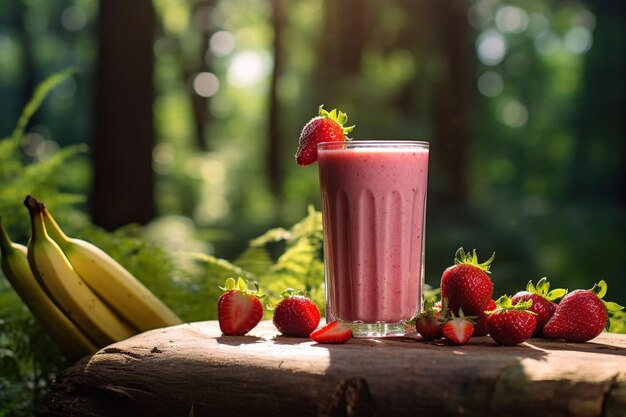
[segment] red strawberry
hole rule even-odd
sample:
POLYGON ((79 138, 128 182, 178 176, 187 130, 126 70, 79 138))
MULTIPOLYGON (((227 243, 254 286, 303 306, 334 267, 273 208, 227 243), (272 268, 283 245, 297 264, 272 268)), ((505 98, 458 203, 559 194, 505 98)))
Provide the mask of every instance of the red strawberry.
POLYGON ((530 338, 535 330, 537 323, 536 314, 528 310, 534 302, 531 300, 521 301, 514 305, 509 297, 505 295, 501 297, 496 301, 497 309, 490 313, 486 322, 488 334, 499 344, 506 346, 514 346, 530 338))
POLYGON ((346 135, 352 131, 355 126, 343 127, 348 118, 346 114, 335 109, 329 112, 323 109, 323 104, 319 108, 319 116, 312 119, 305 125, 300 135, 298 148, 295 155, 296 161, 300 166, 307 166, 317 161, 317 145, 322 142, 343 141, 347 140, 346 135))
POLYGON ((550 338, 560 338, 570 342, 585 342, 598 336, 609 323, 609 314, 624 308, 616 303, 601 300, 607 290, 606 281, 602 280, 590 290, 576 290, 566 295, 558 305, 554 315, 546 324, 543 330, 544 336, 550 338))
MULTIPOLYGON (((488 334, 486 323, 487 318, 488 314, 483 311, 478 317, 474 326, 474 332, 473 336, 484 336, 488 334)), ((494 311, 497 307, 495 301, 491 299, 485 311, 494 311)))
POLYGON ((223 289, 225 293, 221 295, 218 301, 218 319, 220 328, 223 334, 233 336, 240 335, 244 335, 254 328, 261 321, 263 314, 263 307, 259 299, 265 295, 260 295, 257 291, 249 290, 245 282, 242 278, 238 278, 237 282, 232 278, 228 278, 223 289))
POLYGON ((452 311, 451 314, 451 318, 443 324, 442 329, 443 335, 447 341, 455 345, 464 345, 471 337, 474 330, 474 322, 463 314, 462 308, 459 312, 459 317, 456 317, 452 311))
POLYGON ((557 305, 553 302, 567 294, 567 289, 556 289, 550 290, 550 285, 545 276, 539 280, 536 286, 531 281, 527 284, 526 291, 521 291, 515 294, 512 298, 512 303, 516 305, 519 301, 532 300, 533 302, 529 310, 537 314, 537 325, 533 336, 538 337, 543 337, 543 329, 545 325, 552 316, 556 310, 557 305))
POLYGON ((294 295, 296 292, 290 289, 282 293, 283 299, 274 308, 274 313, 273 322, 276 328, 285 336, 304 337, 308 337, 317 327, 320 321, 320 311, 316 304, 310 299, 301 295, 294 295))
POLYGON ((486 262, 479 264, 475 250, 470 254, 466 254, 463 248, 459 248, 455 255, 455 265, 449 267, 443 272, 441 280, 441 293, 442 299, 448 299, 448 306, 451 311, 457 311, 462 308, 466 315, 478 316, 486 310, 492 297, 493 288, 493 284, 488 274, 490 266, 495 256, 495 252, 486 262))
POLYGON ((424 304, 424 310, 415 320, 415 326, 417 331, 425 341, 430 341, 439 339, 444 336, 441 329, 442 321, 440 318, 441 307, 438 308, 432 301, 426 301, 424 304))
POLYGON ((313 332, 310 336, 313 341, 320 343, 328 343, 337 344, 344 343, 352 337, 352 333, 350 328, 347 325, 340 321, 334 321, 313 332))

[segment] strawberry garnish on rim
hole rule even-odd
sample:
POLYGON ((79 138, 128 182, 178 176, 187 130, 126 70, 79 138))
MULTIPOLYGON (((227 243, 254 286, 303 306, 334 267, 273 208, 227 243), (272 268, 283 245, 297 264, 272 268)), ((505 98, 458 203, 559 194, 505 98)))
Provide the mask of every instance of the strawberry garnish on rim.
POLYGON ((319 110, 319 116, 313 118, 305 125, 300 135, 298 148, 295 157, 297 163, 301 166, 307 166, 317 161, 317 145, 322 142, 345 141, 350 139, 346 136, 353 130, 354 126, 346 127, 344 125, 348 118, 346 113, 334 109, 329 112, 320 105, 319 110))

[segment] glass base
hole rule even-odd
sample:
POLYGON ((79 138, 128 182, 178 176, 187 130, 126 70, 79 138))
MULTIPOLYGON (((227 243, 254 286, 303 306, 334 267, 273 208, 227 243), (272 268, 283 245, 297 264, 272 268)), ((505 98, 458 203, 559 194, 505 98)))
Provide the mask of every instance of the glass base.
POLYGON ((393 323, 380 322, 374 323, 350 322, 344 322, 351 330, 354 337, 370 338, 383 337, 395 337, 404 336, 412 331, 405 321, 393 323))

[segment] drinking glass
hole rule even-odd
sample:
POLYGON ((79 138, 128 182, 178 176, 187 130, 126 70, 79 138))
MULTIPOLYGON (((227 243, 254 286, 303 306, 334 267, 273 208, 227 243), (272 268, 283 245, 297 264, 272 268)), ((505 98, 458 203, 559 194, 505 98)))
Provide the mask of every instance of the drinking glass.
POLYGON ((355 337, 379 337, 404 335, 407 331, 407 322, 421 311, 424 285, 424 242, 429 146, 428 142, 388 140, 384 141, 355 140, 344 142, 326 142, 318 144, 318 157, 323 219, 326 299, 326 321, 341 320, 350 326, 355 337))

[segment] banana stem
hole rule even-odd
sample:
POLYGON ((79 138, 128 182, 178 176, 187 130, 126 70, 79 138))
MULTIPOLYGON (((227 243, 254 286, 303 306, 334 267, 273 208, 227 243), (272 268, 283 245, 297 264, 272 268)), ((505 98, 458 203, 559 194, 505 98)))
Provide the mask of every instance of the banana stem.
POLYGON ((32 233, 31 239, 35 240, 34 239, 38 237, 42 237, 47 235, 42 214, 43 204, 39 203, 36 199, 28 195, 24 201, 24 205, 28 208, 31 221, 32 233))

